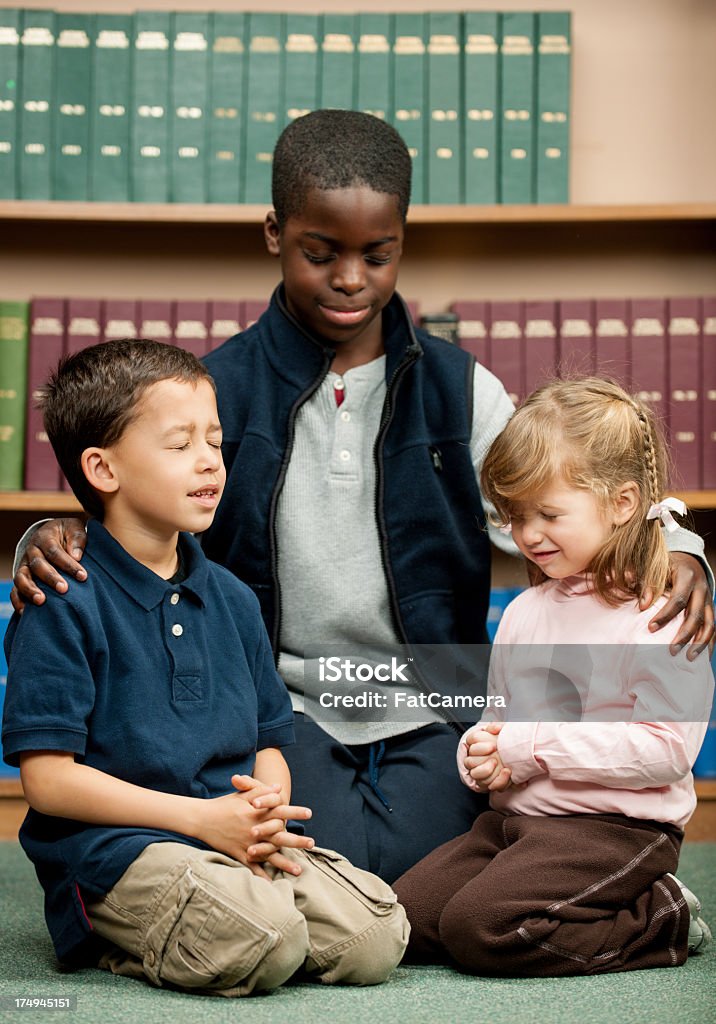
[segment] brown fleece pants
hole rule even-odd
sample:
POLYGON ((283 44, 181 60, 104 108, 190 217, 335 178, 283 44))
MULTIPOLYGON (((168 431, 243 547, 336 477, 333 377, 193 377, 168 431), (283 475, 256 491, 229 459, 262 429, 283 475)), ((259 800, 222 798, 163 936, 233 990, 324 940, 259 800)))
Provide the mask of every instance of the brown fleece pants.
POLYGON ((412 926, 407 958, 417 962, 448 962, 468 973, 513 976, 562 976, 623 971, 641 968, 679 965, 686 959, 689 912, 677 883, 664 875, 676 871, 682 834, 678 829, 616 815, 584 815, 557 817, 506 815, 492 810, 481 813, 470 831, 441 846, 400 877, 393 886, 412 926))

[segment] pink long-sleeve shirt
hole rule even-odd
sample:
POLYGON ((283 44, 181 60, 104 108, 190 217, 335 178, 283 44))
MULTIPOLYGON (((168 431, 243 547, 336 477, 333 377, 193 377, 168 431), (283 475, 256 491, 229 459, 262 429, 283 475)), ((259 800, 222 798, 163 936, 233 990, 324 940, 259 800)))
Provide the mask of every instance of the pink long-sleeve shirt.
POLYGON ((667 651, 683 620, 683 614, 654 634, 647 627, 665 597, 643 613, 634 600, 613 608, 596 599, 585 575, 558 581, 550 580, 521 594, 506 609, 497 632, 490 667, 489 693, 505 697, 506 709, 489 713, 459 741, 458 766, 464 784, 477 789, 463 763, 473 730, 491 720, 505 721, 496 746, 502 762, 512 769, 512 780, 524 786, 489 795, 492 808, 527 815, 557 815, 581 813, 617 813, 640 819, 667 822, 683 828, 696 804, 691 769, 706 731, 713 694, 713 676, 706 652, 690 663, 685 649, 673 658, 667 651), (582 718, 569 721, 549 720, 561 717, 582 718))

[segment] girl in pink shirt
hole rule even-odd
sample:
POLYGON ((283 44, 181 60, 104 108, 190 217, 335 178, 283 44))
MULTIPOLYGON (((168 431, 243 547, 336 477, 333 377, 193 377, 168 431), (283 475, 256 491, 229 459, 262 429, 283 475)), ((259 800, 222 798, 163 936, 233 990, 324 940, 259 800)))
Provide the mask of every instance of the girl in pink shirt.
POLYGON ((458 749, 458 770, 467 787, 490 794, 490 810, 478 816, 471 831, 440 847, 393 884, 413 926, 408 955, 419 960, 445 959, 464 971, 485 974, 560 976, 678 965, 712 938, 695 896, 674 877, 683 830, 696 804, 691 769, 704 736, 714 689, 708 657, 669 654, 682 618, 673 619, 666 638, 648 631, 655 609, 640 610, 639 598, 667 590, 670 566, 662 529, 676 528, 671 512, 686 513, 682 501, 662 497, 666 478, 666 452, 650 410, 613 382, 588 378, 546 384, 525 401, 490 448, 482 468, 481 491, 495 507, 498 526, 508 530, 531 565, 532 587, 510 604, 499 626, 490 666, 489 693, 504 697, 503 721, 489 714, 463 736, 458 749))

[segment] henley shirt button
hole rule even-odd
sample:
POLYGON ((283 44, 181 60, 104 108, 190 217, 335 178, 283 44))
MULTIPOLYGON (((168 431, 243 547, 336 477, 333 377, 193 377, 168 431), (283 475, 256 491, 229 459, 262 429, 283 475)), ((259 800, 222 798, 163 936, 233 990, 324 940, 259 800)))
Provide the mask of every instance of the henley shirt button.
POLYGON ((180 598, 178 593, 174 593, 171 595, 170 602, 173 606, 174 605, 178 604, 180 598))
POLYGON ((351 457, 350 451, 344 449, 340 453, 340 459, 345 462, 349 461, 351 457))
POLYGON ((175 637, 180 637, 183 633, 183 627, 179 624, 174 624, 171 629, 172 633, 175 637))
POLYGON ((340 415, 341 420, 345 422, 349 422, 351 418, 351 414, 347 411, 343 411, 340 415))

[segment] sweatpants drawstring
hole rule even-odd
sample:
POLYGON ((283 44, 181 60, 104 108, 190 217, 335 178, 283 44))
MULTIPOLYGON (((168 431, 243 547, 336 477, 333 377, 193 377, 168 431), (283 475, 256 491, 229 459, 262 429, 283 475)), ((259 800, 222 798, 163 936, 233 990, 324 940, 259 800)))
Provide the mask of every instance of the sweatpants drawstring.
POLYGON ((389 804, 387 799, 378 784, 380 763, 385 753, 385 744, 383 740, 369 745, 369 784, 372 790, 389 813, 392 813, 392 808, 389 804))

